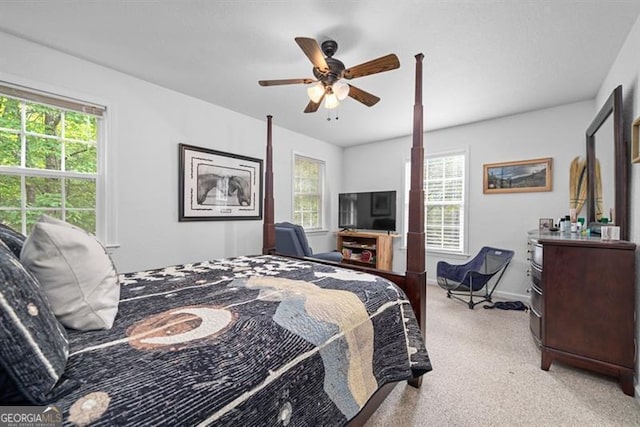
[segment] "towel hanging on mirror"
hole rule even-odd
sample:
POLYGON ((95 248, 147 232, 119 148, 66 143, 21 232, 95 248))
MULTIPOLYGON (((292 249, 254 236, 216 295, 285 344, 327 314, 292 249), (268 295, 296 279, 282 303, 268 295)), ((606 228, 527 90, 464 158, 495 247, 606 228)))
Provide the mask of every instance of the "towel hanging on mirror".
POLYGON ((586 160, 580 157, 575 157, 571 163, 570 168, 570 208, 575 209, 578 214, 580 212, 586 200, 587 192, 587 183, 586 160))
MULTIPOLYGON (((575 157, 571 163, 570 170, 570 208, 576 209, 576 212, 579 214, 586 200, 587 194, 588 184, 586 163, 586 159, 579 157, 575 157)), ((595 172, 596 179, 595 192, 595 220, 599 221, 603 213, 602 184, 600 168, 600 163, 597 158, 595 172)))

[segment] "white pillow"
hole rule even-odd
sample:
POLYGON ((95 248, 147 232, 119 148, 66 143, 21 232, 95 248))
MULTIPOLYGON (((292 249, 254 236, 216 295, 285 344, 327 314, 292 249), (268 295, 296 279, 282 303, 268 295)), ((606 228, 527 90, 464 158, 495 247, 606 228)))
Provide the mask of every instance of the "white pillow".
POLYGON ((82 331, 111 328, 117 313, 120 291, 118 276, 111 259, 102 245, 93 236, 82 230, 63 221, 43 215, 34 226, 23 246, 20 257, 21 261, 37 278, 48 299, 57 318, 64 326, 82 331))

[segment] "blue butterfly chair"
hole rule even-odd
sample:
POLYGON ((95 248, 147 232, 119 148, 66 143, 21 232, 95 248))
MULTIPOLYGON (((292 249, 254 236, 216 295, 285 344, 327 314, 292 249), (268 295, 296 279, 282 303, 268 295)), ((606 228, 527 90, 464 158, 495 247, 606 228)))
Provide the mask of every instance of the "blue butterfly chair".
POLYGON ((513 251, 487 247, 483 247, 475 257, 463 265, 453 265, 443 261, 437 263, 437 281, 440 286, 447 291, 447 297, 459 300, 468 304, 470 310, 476 305, 486 301, 491 302, 492 295, 514 255, 513 251), (490 290, 489 281, 499 273, 490 290), (474 303, 474 296, 482 298, 474 303), (484 295, 480 292, 484 290, 484 295))
POLYGON ((305 232, 302 226, 287 222, 275 223, 276 245, 276 252, 279 254, 300 257, 308 257, 337 262, 342 262, 342 254, 336 251, 332 252, 314 254, 312 249, 309 245, 305 232))

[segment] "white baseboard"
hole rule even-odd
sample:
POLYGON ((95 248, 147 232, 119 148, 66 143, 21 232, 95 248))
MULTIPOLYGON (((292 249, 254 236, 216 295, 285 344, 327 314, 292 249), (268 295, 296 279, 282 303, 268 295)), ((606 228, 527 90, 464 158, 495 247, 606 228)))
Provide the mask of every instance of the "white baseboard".
POLYGON ((496 298, 503 299, 511 301, 515 301, 516 300, 521 301, 525 303, 529 303, 531 297, 527 294, 524 295, 515 293, 496 290, 493 294, 496 298))

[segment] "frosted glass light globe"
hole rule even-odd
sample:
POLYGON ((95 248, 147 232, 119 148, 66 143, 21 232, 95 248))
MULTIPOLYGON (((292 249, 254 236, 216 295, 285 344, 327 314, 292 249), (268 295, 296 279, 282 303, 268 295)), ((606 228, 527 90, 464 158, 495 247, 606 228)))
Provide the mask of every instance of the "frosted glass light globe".
POLYGON ((348 96, 350 88, 348 84, 341 80, 339 80, 332 85, 333 91, 336 95, 338 100, 341 101, 345 99, 348 96))
POLYGON ((325 92, 325 88, 323 84, 321 83, 316 83, 308 88, 307 91, 309 97, 313 102, 318 103, 322 98, 325 92))

